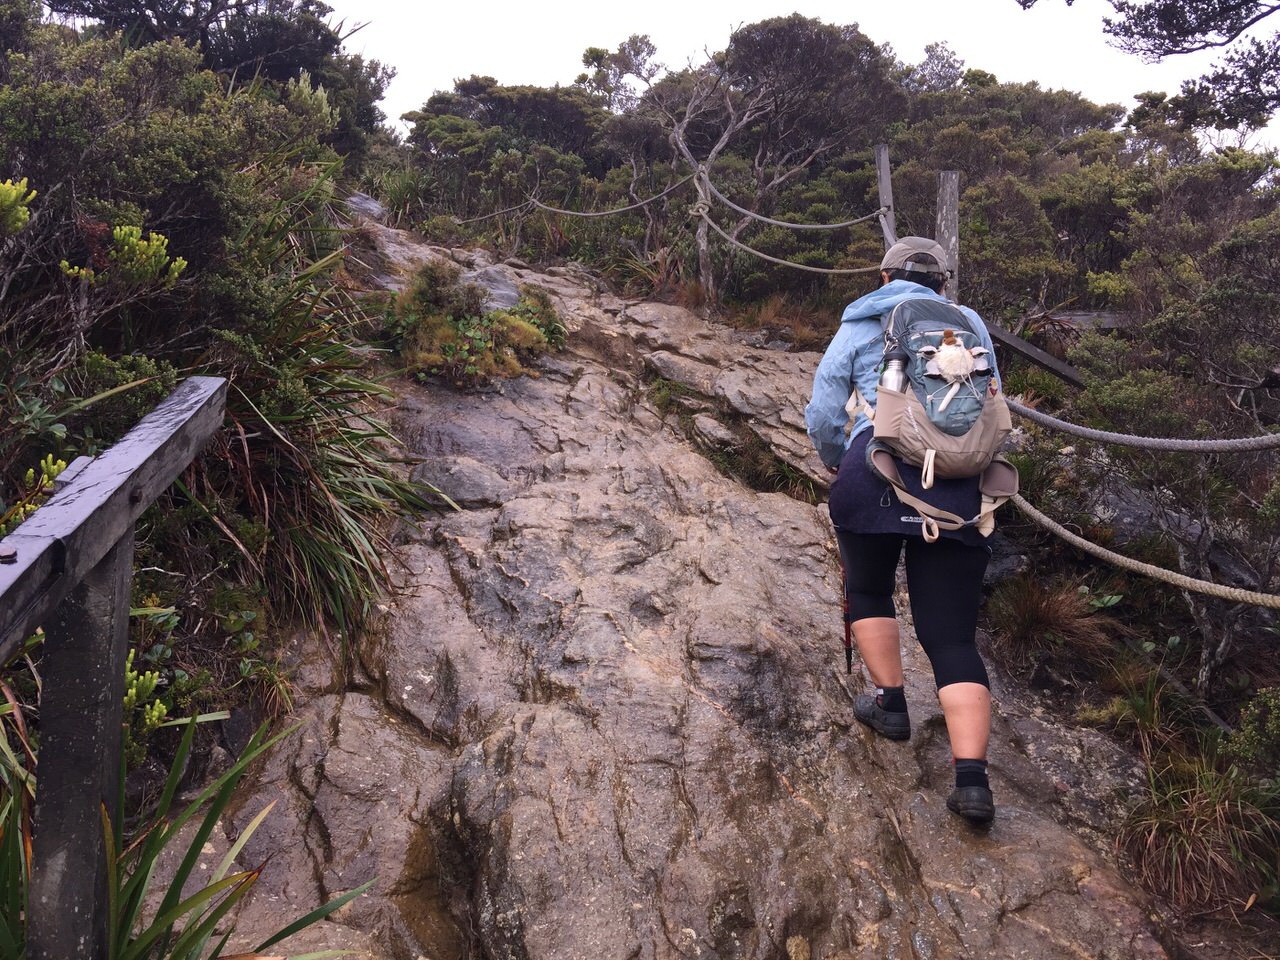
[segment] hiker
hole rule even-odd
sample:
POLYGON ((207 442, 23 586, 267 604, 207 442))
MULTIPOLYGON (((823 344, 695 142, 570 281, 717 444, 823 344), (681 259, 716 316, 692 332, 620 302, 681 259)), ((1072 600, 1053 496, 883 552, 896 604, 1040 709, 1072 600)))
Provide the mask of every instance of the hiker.
MULTIPOLYGON (((995 812, 986 769, 991 705, 988 675, 975 644, 976 622, 990 549, 976 528, 932 530, 937 539, 926 543, 922 518, 898 501, 890 486, 868 468, 867 449, 873 426, 862 411, 851 420, 845 406, 855 388, 873 410, 885 345, 881 317, 905 299, 926 298, 949 303, 940 293, 948 276, 945 251, 933 239, 907 236, 890 247, 880 265, 881 287, 846 306, 840 324, 817 369, 812 398, 805 411, 807 429, 827 470, 835 474, 828 502, 838 541, 845 580, 846 617, 861 657, 876 688, 876 695, 858 695, 853 703, 856 719, 892 741, 910 737, 910 721, 905 695, 899 631, 893 597, 897 566, 905 544, 905 566, 912 614, 918 638, 932 666, 954 758, 955 786, 946 803, 951 811, 976 824, 991 822, 995 812)), ((928 501, 963 518, 977 515, 981 498, 977 477, 933 480, 928 501)), ((921 470, 899 461, 899 471, 906 487, 920 496, 921 470)), ((987 329, 975 312, 962 307, 993 360, 994 352, 987 329)))

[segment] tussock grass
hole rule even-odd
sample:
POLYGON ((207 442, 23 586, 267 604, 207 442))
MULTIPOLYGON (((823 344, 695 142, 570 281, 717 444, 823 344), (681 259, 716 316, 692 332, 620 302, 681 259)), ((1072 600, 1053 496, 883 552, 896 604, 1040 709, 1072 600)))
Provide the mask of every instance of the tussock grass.
POLYGON ((1274 785, 1248 778, 1234 765, 1219 767, 1202 755, 1171 754, 1149 768, 1145 794, 1139 799, 1117 837, 1117 847, 1128 857, 1141 884, 1182 911, 1208 911, 1243 908, 1257 901, 1274 903, 1277 890, 1277 853, 1280 849, 1280 790, 1274 785))
POLYGON ((1052 655, 1069 664, 1073 662, 1096 666, 1106 663, 1116 650, 1118 640, 1127 630, 1116 618, 1098 612, 1088 596, 1073 584, 1061 582, 1047 584, 1032 576, 1025 575, 1008 580, 996 588, 987 604, 987 616, 992 628, 993 650, 1001 659, 1011 664, 1024 662, 1030 657, 1052 655))

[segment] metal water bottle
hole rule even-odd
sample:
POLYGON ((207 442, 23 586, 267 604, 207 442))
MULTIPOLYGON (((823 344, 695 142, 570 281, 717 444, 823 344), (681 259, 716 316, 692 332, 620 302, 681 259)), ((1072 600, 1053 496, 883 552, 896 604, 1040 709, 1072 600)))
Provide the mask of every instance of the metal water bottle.
POLYGON ((900 347, 895 347, 885 354, 883 368, 879 381, 879 386, 898 392, 905 392, 907 383, 906 364, 909 360, 909 355, 900 347))

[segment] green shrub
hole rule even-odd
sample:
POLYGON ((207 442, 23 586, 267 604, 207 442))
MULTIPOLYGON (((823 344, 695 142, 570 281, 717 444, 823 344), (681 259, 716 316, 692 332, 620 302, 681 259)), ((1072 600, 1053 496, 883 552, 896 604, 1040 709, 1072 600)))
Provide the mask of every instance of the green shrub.
POLYGON ((427 218, 419 224, 419 230, 426 238, 435 243, 449 247, 458 247, 466 245, 474 239, 474 235, 466 224, 460 224, 454 217, 443 215, 434 215, 427 218))
POLYGON ((9 180, 0 181, 0 239, 16 234, 26 226, 30 219, 30 204, 36 197, 36 192, 28 189, 27 177, 17 181, 9 180))
POLYGON ((77 450, 93 456, 124 434, 172 392, 179 380, 178 370, 166 359, 156 359, 141 353, 112 357, 100 349, 91 349, 65 377, 75 394, 81 396, 103 396, 101 400, 67 418, 71 442, 77 450))
POLYGON ((545 346, 553 350, 560 350, 564 345, 567 334, 567 329, 553 306, 550 295, 546 290, 536 285, 523 285, 520 291, 520 296, 516 304, 506 312, 511 315, 527 322, 536 328, 545 338, 545 346))
POLYGON ((66 462, 49 454, 40 461, 38 474, 34 467, 29 469, 16 493, 16 500, 11 506, 0 500, 0 537, 6 536, 20 525, 30 514, 34 512, 52 495, 54 480, 67 466, 66 462))
POLYGON ((410 286, 396 301, 384 324, 389 344, 398 349, 407 367, 422 377, 441 377, 460 384, 471 384, 495 378, 514 377, 529 372, 526 364, 539 354, 563 345, 566 331, 545 290, 531 286, 525 288, 516 304, 508 309, 484 311, 484 292, 474 285, 459 283, 459 269, 448 263, 430 261, 419 270, 410 286))
POLYGON ((1016 358, 1000 366, 1004 381, 1002 387, 1006 394, 1020 396, 1029 404, 1032 398, 1045 400, 1051 408, 1059 408, 1073 391, 1067 383, 1055 375, 1028 362, 1019 362, 1016 358))
POLYGON ((460 283, 461 269, 457 266, 442 260, 429 260, 419 268, 410 285, 401 297, 397 306, 402 306, 419 315, 460 315, 483 313, 484 291, 474 284, 464 284, 460 283))
POLYGON ((1258 691, 1242 710, 1237 728, 1227 739, 1226 753, 1244 768, 1280 783, 1280 687, 1270 687, 1258 691))

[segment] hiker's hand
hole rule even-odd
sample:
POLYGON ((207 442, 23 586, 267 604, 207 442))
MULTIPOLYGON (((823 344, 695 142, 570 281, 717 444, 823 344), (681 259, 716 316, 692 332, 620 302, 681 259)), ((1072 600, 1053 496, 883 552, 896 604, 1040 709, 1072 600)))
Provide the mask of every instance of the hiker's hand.
POLYGON ((826 466, 826 470, 831 474, 834 475, 838 474, 838 467, 826 466))

